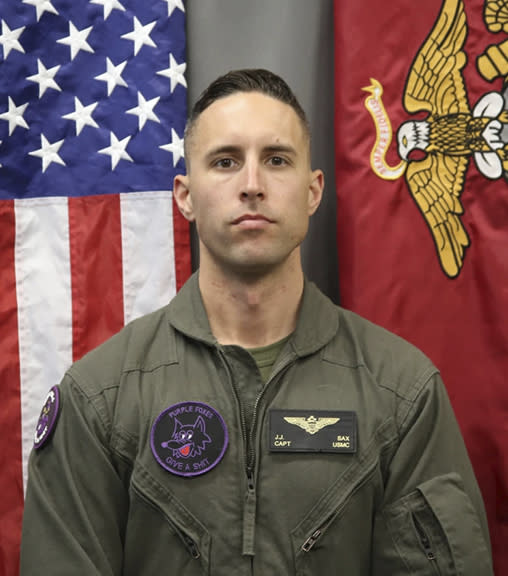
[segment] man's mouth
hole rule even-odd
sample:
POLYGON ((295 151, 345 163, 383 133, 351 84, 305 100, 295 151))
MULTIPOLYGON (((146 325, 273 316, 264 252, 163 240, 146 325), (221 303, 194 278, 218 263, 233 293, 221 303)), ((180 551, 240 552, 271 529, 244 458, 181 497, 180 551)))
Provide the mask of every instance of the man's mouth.
POLYGON ((244 222, 257 222, 255 221, 272 223, 273 221, 269 218, 261 214, 245 214, 235 219, 232 223, 235 225, 240 224, 244 222))

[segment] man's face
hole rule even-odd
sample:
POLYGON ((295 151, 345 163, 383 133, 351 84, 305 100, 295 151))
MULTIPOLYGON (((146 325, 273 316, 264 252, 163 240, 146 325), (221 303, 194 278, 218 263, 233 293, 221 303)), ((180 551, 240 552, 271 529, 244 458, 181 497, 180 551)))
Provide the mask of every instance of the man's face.
POLYGON ((296 253, 307 232, 309 216, 317 209, 322 195, 323 176, 321 171, 311 171, 308 138, 298 116, 290 106, 260 93, 237 93, 216 101, 204 111, 198 119, 189 142, 188 175, 175 177, 175 194, 179 207, 188 219, 196 222, 200 243, 201 266, 212 264, 225 271, 229 270, 242 274, 263 274, 285 262, 296 253))

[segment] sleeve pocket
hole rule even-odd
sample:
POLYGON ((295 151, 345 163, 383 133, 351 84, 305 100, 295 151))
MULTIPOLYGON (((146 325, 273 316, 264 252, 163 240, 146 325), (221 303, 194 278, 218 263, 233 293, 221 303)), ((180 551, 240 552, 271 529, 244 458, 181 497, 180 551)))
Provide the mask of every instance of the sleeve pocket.
POLYGON ((488 576, 493 573, 489 553, 476 512, 469 497, 465 492, 459 474, 451 473, 430 480, 418 486, 416 490, 380 511, 376 518, 374 530, 374 543, 372 576, 405 576, 409 575, 428 576, 488 576))

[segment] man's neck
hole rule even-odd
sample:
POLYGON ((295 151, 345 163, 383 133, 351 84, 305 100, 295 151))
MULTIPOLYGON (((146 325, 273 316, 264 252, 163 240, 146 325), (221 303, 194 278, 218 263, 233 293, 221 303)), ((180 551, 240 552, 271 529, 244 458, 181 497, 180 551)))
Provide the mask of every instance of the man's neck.
POLYGON ((289 263, 283 270, 253 279, 244 280, 237 275, 226 275, 206 266, 200 268, 199 283, 203 300, 213 334, 222 345, 233 344, 248 348, 253 348, 268 345, 283 339, 294 331, 303 290, 304 278, 299 259, 297 265, 289 263))

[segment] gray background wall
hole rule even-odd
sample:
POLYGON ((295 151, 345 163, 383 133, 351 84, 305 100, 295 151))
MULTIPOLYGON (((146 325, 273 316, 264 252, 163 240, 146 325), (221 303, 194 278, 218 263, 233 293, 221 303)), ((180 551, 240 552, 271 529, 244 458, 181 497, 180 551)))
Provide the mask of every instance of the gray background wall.
MULTIPOLYGON (((189 106, 193 105, 204 88, 219 75, 236 68, 257 67, 267 68, 282 76, 291 86, 308 115, 313 136, 312 155, 313 168, 324 169, 326 182, 324 199, 318 211, 312 218, 308 236, 302 248, 304 271, 329 297, 338 303, 338 271, 336 237, 336 208, 334 162, 334 83, 333 32, 333 0, 186 0, 188 50, 187 61, 187 78, 189 89, 189 106)), ((198 265, 195 234, 193 240, 193 267, 198 265)))

